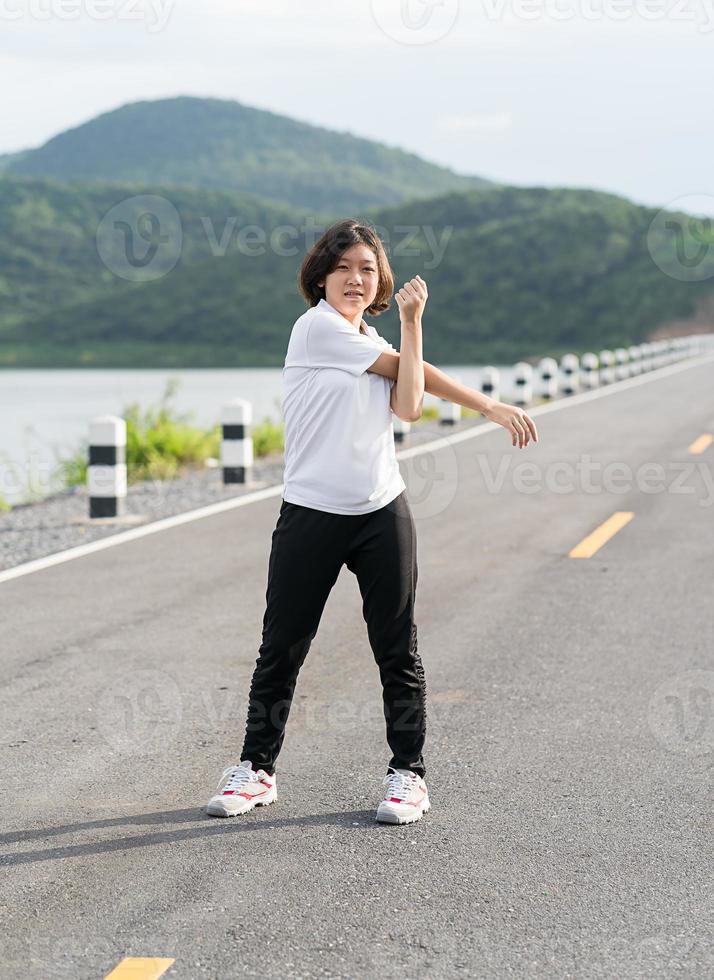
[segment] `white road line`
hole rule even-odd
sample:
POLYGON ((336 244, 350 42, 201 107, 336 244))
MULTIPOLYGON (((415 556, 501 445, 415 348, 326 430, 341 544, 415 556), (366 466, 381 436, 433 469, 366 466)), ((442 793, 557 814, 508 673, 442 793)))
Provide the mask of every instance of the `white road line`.
POLYGON ((124 543, 228 510, 281 494, 284 484, 280 484, 183 513, 125 531, 28 562, 0 572, 0 583, 25 575, 124 543))
MULTIPOLYGON (((194 521, 282 494, 284 483, 176 515, 28 562, 0 572, 0 583, 14 579, 115 546, 194 521)), ((714 360, 714 354, 707 354, 648 372, 642 375, 609 384, 603 387, 560 398, 555 401, 526 410, 527 414, 534 417, 577 405, 639 386, 714 360)), ((504 427, 492 422, 486 422, 466 430, 397 452, 397 459, 407 459, 477 437, 504 427)))

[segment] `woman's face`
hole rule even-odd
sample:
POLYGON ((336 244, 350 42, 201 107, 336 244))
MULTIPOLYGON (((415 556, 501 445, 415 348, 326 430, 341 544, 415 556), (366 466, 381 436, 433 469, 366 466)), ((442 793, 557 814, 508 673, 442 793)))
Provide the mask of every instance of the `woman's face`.
POLYGON ((370 248, 362 243, 351 246, 341 255, 333 271, 327 275, 326 280, 318 285, 325 285, 326 301, 346 317, 358 325, 364 312, 373 302, 377 294, 379 279, 376 257, 370 248))

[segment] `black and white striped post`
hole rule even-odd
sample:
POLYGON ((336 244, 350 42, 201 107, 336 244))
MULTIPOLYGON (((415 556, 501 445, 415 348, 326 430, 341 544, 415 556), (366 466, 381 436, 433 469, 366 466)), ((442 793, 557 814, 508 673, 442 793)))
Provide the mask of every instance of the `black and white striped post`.
POLYGON ((649 342, 644 342, 640 345, 641 349, 641 368, 642 372, 646 372, 652 369, 652 363, 653 345, 649 342))
POLYGON ((600 370, 599 375, 601 384, 612 384, 615 380, 615 373, 614 369, 615 361, 615 356, 613 351, 609 349, 602 349, 599 354, 600 370))
POLYGON ((667 362, 666 358, 667 354, 666 350, 667 344, 665 340, 659 340, 654 342, 655 349, 654 366, 658 368, 665 366, 667 362))
POLYGON ((642 371, 642 353, 640 345, 632 345, 628 347, 628 352, 630 363, 630 373, 633 377, 639 375, 642 371))
POLYGON ((461 420, 461 405, 450 401, 446 399, 440 399, 439 410, 439 425, 455 425, 461 420))
POLYGON ((582 354, 581 363, 581 381, 584 388, 589 389, 597 388, 599 384, 599 375, 598 368, 599 364, 597 355, 593 352, 587 352, 582 354))
POLYGON ((544 357, 538 362, 536 374, 537 379, 536 390, 537 397, 549 400, 556 397, 558 388, 558 365, 556 360, 551 357, 544 357))
MULTIPOLYGON (((455 426, 461 419, 461 405, 447 399, 439 398, 439 409, 438 426, 455 426)), ((456 381, 461 381, 461 377, 456 374, 452 376, 456 381)))
POLYGON ((393 417, 393 425, 394 439, 395 443, 402 443, 411 430, 411 423, 395 415, 393 417))
POLYGON ((482 369, 480 391, 496 401, 500 401, 500 373, 498 369, 489 365, 482 369))
POLYGON ((692 356, 698 356, 706 352, 706 344, 705 335, 701 334, 699 335, 692 335, 688 338, 690 342, 690 351, 692 356))
POLYGON ((87 478, 87 485, 89 500, 89 517, 95 519, 120 517, 124 515, 127 489, 126 444, 126 424, 124 419, 112 415, 96 416, 90 420, 87 478))
POLYGON ((695 335, 692 335, 692 341, 694 349, 693 352, 695 356, 698 356, 707 353, 710 348, 711 334, 699 334, 695 335))
POLYGON ((224 484, 244 484, 250 482, 254 460, 253 449, 253 442, 250 430, 252 419, 252 404, 244 399, 237 398, 222 404, 221 411, 222 439, 221 444, 221 461, 224 484))
POLYGON ((630 375, 629 354, 628 349, 622 347, 618 347, 614 349, 615 361, 615 380, 622 380, 627 379, 630 375))
POLYGON ((562 356, 560 363, 560 367, 562 378, 562 392, 566 395, 571 395, 577 393, 579 386, 579 357, 573 353, 567 353, 562 356))
POLYGON ((526 407, 532 402, 533 398, 532 382, 533 368, 528 362, 521 361, 514 364, 514 404, 520 407, 526 407))

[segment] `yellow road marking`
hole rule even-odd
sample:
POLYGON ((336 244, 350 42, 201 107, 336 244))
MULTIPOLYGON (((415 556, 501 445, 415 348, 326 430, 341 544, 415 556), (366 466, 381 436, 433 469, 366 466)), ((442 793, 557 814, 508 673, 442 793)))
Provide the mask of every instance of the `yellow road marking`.
POLYGON ((688 453, 698 454, 704 452, 714 440, 714 435, 707 433, 698 437, 688 448, 688 453))
POLYGON ((175 958, 141 957, 125 957, 110 973, 105 976, 104 980, 158 980, 175 961, 175 958))
POLYGON ((589 558, 634 517, 634 512, 616 512, 581 541, 568 553, 568 557, 581 558, 589 558))

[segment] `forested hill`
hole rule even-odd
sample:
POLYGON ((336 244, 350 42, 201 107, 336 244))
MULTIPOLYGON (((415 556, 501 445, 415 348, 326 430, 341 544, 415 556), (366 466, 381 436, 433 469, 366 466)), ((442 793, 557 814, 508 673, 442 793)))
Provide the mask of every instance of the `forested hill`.
POLYGON ((167 185, 238 191, 316 210, 345 211, 383 206, 455 190, 479 189, 493 184, 477 176, 460 175, 407 152, 344 132, 337 132, 234 101, 189 96, 128 104, 57 135, 41 146, 0 160, 0 170, 17 175, 53 177, 65 181, 107 181, 140 185, 167 185))
MULTIPOLYGON (((639 206, 618 195, 584 189, 502 187, 486 193, 454 194, 377 213, 375 221, 427 229, 453 228, 440 264, 430 271, 426 263, 434 248, 423 231, 412 245, 425 257, 423 276, 430 282, 430 297, 438 298, 431 311, 433 328, 444 340, 438 344, 439 355, 454 362, 470 362, 476 352, 489 359, 535 356, 539 353, 592 350, 640 342, 669 323, 691 318, 714 297, 714 246, 694 271, 682 265, 673 233, 664 231, 665 219, 683 228, 691 224, 691 216, 639 206), (687 281, 696 270, 697 281, 687 281)), ((403 280, 419 262, 405 256, 393 262, 403 280)))
MULTIPOLYGON (((144 187, 176 209, 180 242, 169 239, 166 249, 176 249, 164 275, 147 282, 128 281, 121 269, 121 242, 105 248, 109 210, 119 203, 121 219, 131 224, 136 190, 131 185, 85 184, 19 178, 0 174, 0 365, 282 366, 291 323, 305 308, 294 283, 306 242, 299 237, 316 215, 246 195, 205 189, 144 187), (263 247, 239 236, 248 225, 262 231, 263 247), (297 238, 285 238, 284 227, 293 228, 297 238)), ((583 190, 506 187, 456 194, 355 215, 372 219, 384 232, 398 284, 418 272, 427 280, 430 296, 424 323, 424 357, 440 364, 497 362, 639 342, 672 320, 687 319, 713 290, 714 268, 704 282, 690 283, 662 272, 648 249, 648 231, 656 212, 613 195, 583 190)), ((397 306, 369 322, 399 347, 397 306)), ((674 245, 666 236, 654 243, 660 265, 674 245)), ((342 213, 320 215, 319 225, 346 215, 342 213)))

